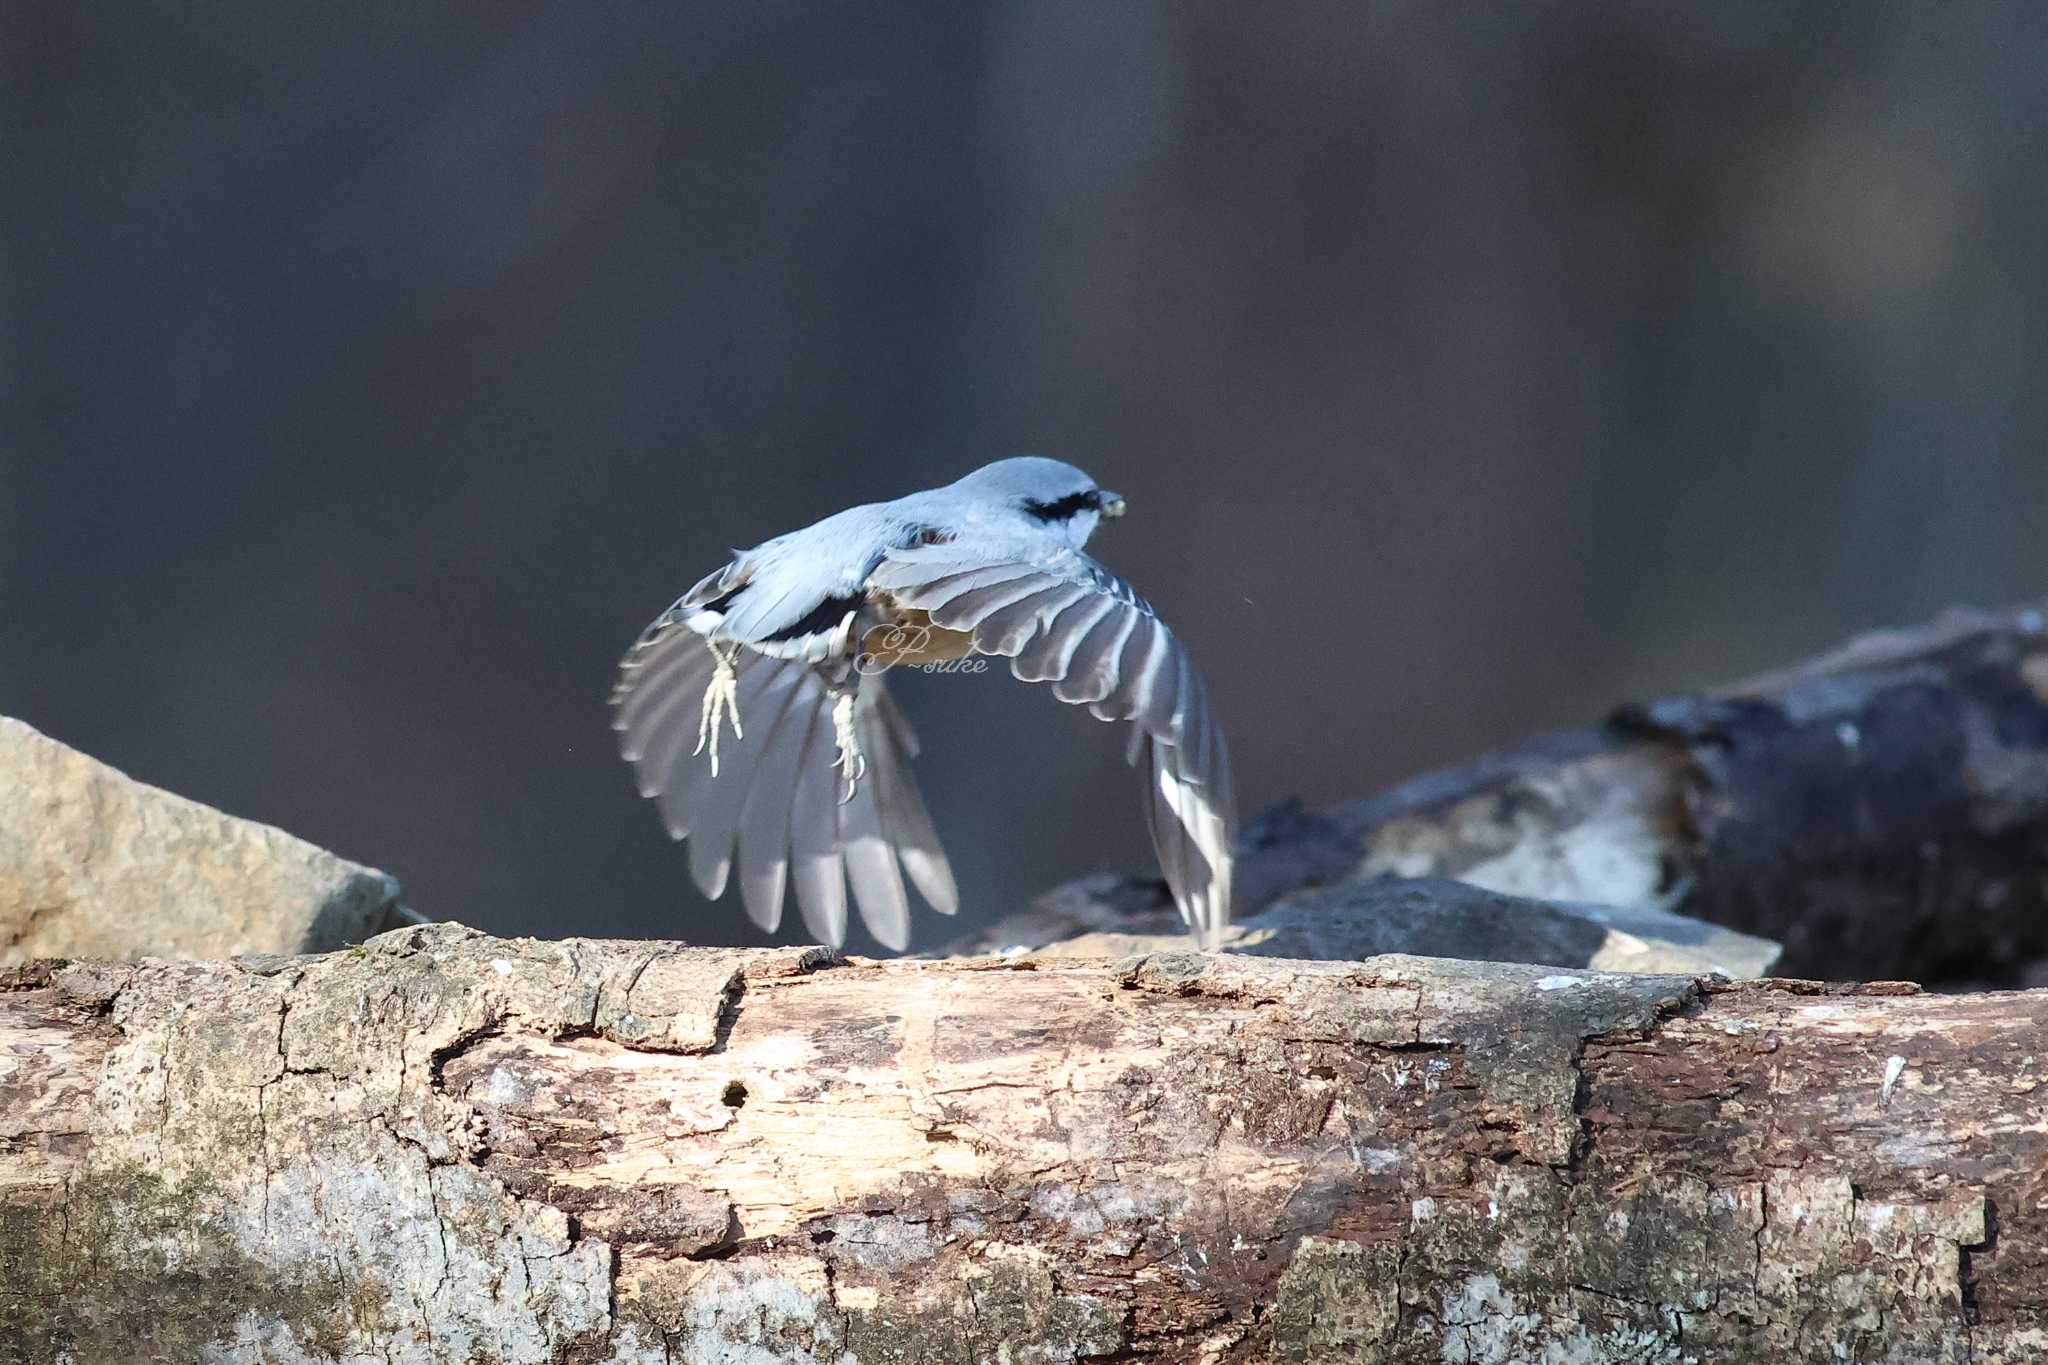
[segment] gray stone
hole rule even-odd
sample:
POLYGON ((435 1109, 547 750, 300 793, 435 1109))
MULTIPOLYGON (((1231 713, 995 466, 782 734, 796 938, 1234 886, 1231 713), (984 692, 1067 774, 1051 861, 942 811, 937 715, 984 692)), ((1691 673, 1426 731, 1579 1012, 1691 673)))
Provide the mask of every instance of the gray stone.
POLYGON ((137 958, 147 956, 203 958, 326 951, 418 917, 397 905, 398 883, 380 871, 354 864, 274 828, 237 818, 135 780, 10 718, 0 717, 0 967, 39 957, 137 958))
MULTIPOLYGON (((1248 955, 1327 961, 1354 960, 1390 953, 1641 973, 1720 974, 1737 980, 1767 975, 1781 953, 1778 943, 1655 909, 1551 902, 1508 895, 1444 878, 1378 877, 1298 892, 1229 927, 1224 949, 1248 955)), ((953 947, 956 954, 1025 951, 1044 957, 1107 957, 1185 949, 1189 944, 1170 906, 1145 898, 1143 886, 1112 877, 1091 877, 1057 888, 1032 907, 953 947)))
POLYGON ((1652 909, 1540 901, 1498 893, 1449 879, 1377 877, 1353 884, 1316 889, 1284 898, 1239 926, 1230 950, 1257 955, 1331 960, 1399 953, 1638 973, 1718 974, 1737 979, 1766 976, 1782 951, 1777 943, 1672 913, 1652 909))

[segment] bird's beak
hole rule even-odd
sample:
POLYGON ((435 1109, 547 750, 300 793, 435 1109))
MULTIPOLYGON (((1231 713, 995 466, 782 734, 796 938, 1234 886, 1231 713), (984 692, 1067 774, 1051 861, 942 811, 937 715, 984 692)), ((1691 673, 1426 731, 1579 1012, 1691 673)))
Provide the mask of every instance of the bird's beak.
POLYGON ((1122 517, 1126 511, 1126 501, 1122 495, 1105 490, 1100 494, 1099 513, 1103 519, 1114 519, 1122 517))

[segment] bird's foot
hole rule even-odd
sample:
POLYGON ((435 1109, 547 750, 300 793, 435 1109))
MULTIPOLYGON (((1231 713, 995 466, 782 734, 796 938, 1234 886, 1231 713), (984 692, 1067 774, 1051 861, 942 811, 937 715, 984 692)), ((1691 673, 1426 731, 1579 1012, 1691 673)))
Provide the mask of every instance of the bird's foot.
POLYGON ((715 660, 713 674, 706 688, 702 704, 698 741, 694 754, 709 752, 711 771, 715 778, 719 770, 719 735, 721 720, 729 718, 734 738, 743 739, 737 704, 737 663, 740 646, 721 648, 717 643, 708 643, 715 660))
POLYGON ((833 766, 846 777, 847 788, 839 800, 842 805, 852 799, 859 781, 865 773, 866 759, 859 746, 854 720, 855 693, 848 691, 835 694, 832 714, 837 752, 833 766))

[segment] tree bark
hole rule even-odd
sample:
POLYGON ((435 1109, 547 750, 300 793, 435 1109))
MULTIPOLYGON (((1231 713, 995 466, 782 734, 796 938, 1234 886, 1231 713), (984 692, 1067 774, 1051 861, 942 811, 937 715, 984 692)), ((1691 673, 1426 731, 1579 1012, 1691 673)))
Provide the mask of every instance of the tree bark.
POLYGON ((723 950, 640 943, 506 941, 444 924, 392 932, 359 949, 306 958, 29 969, 0 989, 0 1301, 0 1360, 301 1362, 1463 1361, 2024 1361, 2048 1349, 2048 992, 1928 997, 1907 987, 1715 982, 1391 957, 1341 964, 1159 953, 1125 961, 848 962, 818 950, 723 950))

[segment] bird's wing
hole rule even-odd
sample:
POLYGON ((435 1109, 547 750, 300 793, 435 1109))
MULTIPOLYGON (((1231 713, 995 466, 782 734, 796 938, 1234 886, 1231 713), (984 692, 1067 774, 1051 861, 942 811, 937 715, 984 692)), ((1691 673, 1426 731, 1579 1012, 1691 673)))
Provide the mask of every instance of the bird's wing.
POLYGON ((810 662, 741 649, 736 659, 740 737, 725 723, 714 773, 709 746, 697 751, 702 700, 715 663, 707 640, 683 622, 688 596, 650 627, 623 661, 611 701, 621 754, 635 766, 641 794, 656 799, 672 838, 688 841, 692 879, 709 899, 722 895, 736 868, 748 917, 768 932, 777 929, 791 883, 808 932, 836 948, 845 941, 849 880, 854 904, 875 939, 900 952, 909 942, 909 908, 903 873, 933 908, 947 915, 957 910, 956 885, 909 766, 916 744, 880 677, 863 678, 855 695, 853 721, 867 769, 848 800, 836 757, 833 690, 810 662))
POLYGON ((1230 915, 1232 852, 1236 830, 1235 796, 1228 750, 1202 681, 1182 643, 1127 584, 1085 554, 1067 548, 994 559, 954 542, 891 550, 869 575, 869 588, 885 592, 901 607, 924 611, 934 626, 969 633, 976 651, 1010 658, 1013 675, 1024 681, 1049 682, 1061 701, 1086 705, 1097 718, 1134 723, 1126 756, 1148 776, 1145 811, 1164 874, 1182 916, 1203 946, 1215 946, 1230 915))

